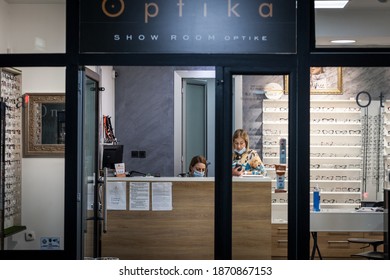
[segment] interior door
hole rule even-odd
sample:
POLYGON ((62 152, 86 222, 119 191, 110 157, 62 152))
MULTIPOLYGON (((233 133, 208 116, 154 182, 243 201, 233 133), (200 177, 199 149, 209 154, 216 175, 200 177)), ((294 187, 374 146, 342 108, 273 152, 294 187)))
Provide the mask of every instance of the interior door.
POLYGON ((183 137, 182 142, 184 164, 182 172, 187 172, 189 164, 193 156, 200 155, 207 157, 207 89, 206 91, 207 82, 206 81, 191 79, 183 79, 183 100, 182 98, 183 106, 182 125, 183 137))
POLYGON ((99 107, 99 75, 88 69, 84 69, 79 72, 79 115, 82 124, 80 133, 81 137, 80 141, 79 150, 81 157, 81 170, 79 176, 81 200, 81 212, 82 212, 80 225, 81 231, 81 258, 96 258, 100 256, 101 247, 100 240, 102 225, 102 205, 101 201, 102 195, 102 187, 98 179, 99 162, 98 157, 98 145, 99 127, 98 123, 99 107))

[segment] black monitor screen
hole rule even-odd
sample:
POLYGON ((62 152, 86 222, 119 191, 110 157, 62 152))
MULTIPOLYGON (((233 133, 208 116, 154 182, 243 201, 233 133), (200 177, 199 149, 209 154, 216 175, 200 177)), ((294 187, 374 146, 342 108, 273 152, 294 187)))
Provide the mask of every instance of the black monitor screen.
POLYGON ((103 156, 103 168, 107 167, 108 168, 113 169, 115 168, 114 164, 117 163, 122 163, 123 161, 123 145, 104 145, 103 156))

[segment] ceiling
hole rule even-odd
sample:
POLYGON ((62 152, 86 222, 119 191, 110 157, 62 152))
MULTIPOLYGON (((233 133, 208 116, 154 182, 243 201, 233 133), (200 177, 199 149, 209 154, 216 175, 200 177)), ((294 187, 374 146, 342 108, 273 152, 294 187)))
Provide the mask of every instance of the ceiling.
MULTIPOLYGON (((390 0, 350 0, 344 9, 316 9, 316 45, 322 47, 390 47, 390 0), (333 45, 330 41, 334 39, 353 39, 357 42, 353 44, 333 45)), ((67 0, 4 0, 11 4, 64 4, 67 0)))
POLYGON ((316 25, 316 45, 326 47, 390 47, 390 0, 350 0, 344 9, 316 9, 315 13, 316 25), (336 45, 329 42, 335 39, 353 39, 357 41, 353 44, 336 45))
POLYGON ((350 0, 346 7, 344 8, 351 9, 359 9, 366 8, 381 9, 385 7, 389 8, 390 2, 390 0, 350 0))

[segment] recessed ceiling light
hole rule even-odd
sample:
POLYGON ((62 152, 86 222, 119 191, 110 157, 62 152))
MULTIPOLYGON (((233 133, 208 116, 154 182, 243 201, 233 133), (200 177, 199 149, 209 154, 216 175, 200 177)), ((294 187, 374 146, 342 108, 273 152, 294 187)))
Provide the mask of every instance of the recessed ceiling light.
POLYGON ((323 9, 330 8, 328 9, 335 8, 340 8, 338 9, 344 8, 349 1, 348 0, 342 1, 330 1, 316 0, 315 3, 315 8, 318 9, 323 9))
POLYGON ((356 43, 356 40, 348 40, 345 39, 341 40, 331 40, 331 43, 338 44, 349 44, 356 43))

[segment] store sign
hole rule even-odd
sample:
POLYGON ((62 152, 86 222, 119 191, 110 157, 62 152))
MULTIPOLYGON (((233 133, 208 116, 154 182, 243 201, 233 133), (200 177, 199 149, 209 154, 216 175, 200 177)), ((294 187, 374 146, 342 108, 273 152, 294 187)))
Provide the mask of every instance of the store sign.
POLYGON ((254 53, 293 53, 296 49, 295 39, 296 35, 296 1, 284 0, 82 0, 80 4, 80 52, 85 53, 231 53, 237 54, 254 53))

